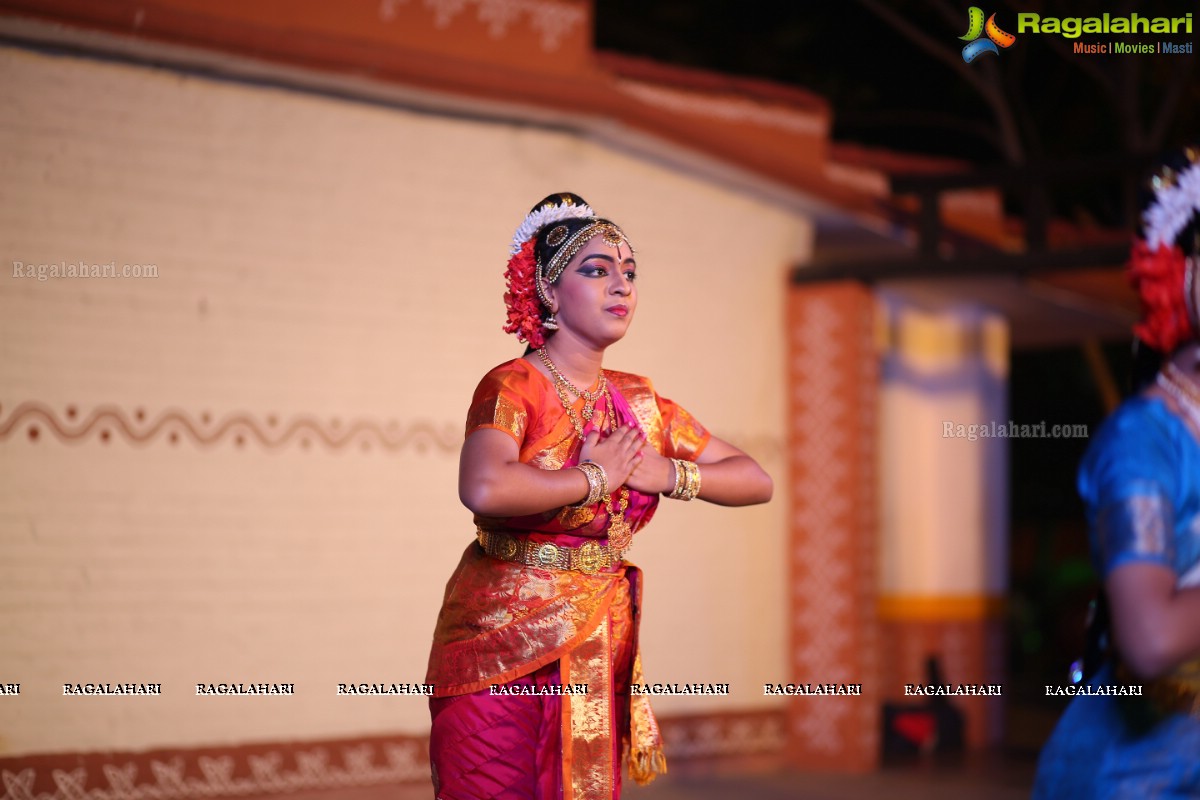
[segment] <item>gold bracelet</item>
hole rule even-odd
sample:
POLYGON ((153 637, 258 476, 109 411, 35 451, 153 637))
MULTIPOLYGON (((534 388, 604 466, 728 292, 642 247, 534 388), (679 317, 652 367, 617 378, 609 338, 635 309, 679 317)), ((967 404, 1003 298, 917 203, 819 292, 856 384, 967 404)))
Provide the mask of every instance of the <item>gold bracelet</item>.
POLYGON ((589 486, 588 496, 573 508, 584 508, 592 506, 604 499, 608 494, 608 482, 606 472, 602 466, 593 462, 584 461, 574 467, 583 472, 587 478, 589 486))
POLYGON ((700 492, 701 484, 701 479, 699 467, 696 462, 688 461, 685 463, 688 473, 688 484, 685 491, 686 495, 685 499, 690 500, 696 498, 700 492))
POLYGON ((588 507, 600 502, 600 497, 604 497, 604 487, 606 482, 603 468, 591 462, 584 462, 576 465, 575 469, 580 470, 588 479, 588 496, 579 502, 580 507, 588 507))
POLYGON ((676 471, 675 486, 668 496, 669 498, 687 501, 694 499, 699 494, 701 481, 698 465, 694 462, 680 459, 671 459, 676 471))
POLYGON ((668 497, 677 499, 680 495, 684 486, 685 476, 685 472, 680 459, 671 458, 675 477, 673 489, 668 493, 668 497))

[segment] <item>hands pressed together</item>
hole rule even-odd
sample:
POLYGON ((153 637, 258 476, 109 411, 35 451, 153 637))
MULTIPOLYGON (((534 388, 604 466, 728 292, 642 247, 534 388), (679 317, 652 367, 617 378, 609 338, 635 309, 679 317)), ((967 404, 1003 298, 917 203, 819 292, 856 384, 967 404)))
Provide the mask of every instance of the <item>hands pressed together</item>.
POLYGON ((581 461, 591 461, 604 468, 610 487, 625 485, 636 491, 648 494, 655 494, 668 491, 674 486, 674 467, 669 459, 663 457, 650 445, 641 429, 631 424, 620 428, 601 439, 600 433, 594 430, 585 437, 581 452, 581 461))

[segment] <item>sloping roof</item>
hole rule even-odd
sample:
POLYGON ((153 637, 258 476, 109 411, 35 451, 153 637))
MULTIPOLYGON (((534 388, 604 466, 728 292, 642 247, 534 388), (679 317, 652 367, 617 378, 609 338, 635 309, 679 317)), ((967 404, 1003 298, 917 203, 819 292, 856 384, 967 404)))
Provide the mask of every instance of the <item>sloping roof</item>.
MULTIPOLYGON (((544 114, 602 119, 748 171, 851 213, 879 214, 890 198, 828 168, 834 155, 829 142, 832 112, 827 101, 811 92, 758 79, 731 76, 593 50, 591 0, 525 0, 500 6, 478 0, 340 0, 336 4, 312 0, 109 0, 0 0, 0 8, 8 13, 111 34, 133 41, 174 45, 472 100, 482 103, 505 104, 533 120, 544 114)), ((873 170, 861 150, 854 153, 859 181, 864 169, 873 170)))

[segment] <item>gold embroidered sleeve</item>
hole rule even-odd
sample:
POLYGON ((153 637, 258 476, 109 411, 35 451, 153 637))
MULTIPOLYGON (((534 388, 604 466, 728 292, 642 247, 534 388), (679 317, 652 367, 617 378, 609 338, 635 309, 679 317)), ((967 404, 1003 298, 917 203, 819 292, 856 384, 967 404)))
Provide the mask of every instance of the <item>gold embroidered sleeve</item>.
POLYGON ((519 447, 523 444, 529 423, 530 403, 519 376, 510 369, 497 369, 486 375, 475 391, 467 417, 465 432, 467 436, 481 428, 492 428, 503 431, 513 437, 519 447))
POLYGON ((507 397, 498 396, 490 407, 486 405, 473 406, 468 416, 466 431, 467 435, 480 428, 493 428, 501 430, 512 436, 518 444, 522 443, 528 420, 526 411, 507 397))
POLYGON ((664 446, 663 455, 673 458, 695 461, 709 442, 711 434, 698 420, 682 407, 672 401, 656 395, 657 402, 663 423, 663 440, 664 446))

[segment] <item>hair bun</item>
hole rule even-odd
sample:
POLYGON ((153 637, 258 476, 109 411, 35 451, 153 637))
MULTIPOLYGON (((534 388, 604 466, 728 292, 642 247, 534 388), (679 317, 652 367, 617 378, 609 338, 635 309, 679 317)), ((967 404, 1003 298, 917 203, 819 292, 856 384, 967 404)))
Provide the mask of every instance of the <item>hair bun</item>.
POLYGON ((568 219, 595 217, 594 211, 579 195, 568 192, 549 195, 532 208, 515 232, 510 249, 510 255, 516 255, 525 243, 536 236, 540 230, 550 223, 568 219))
POLYGON ((548 209, 563 206, 574 206, 591 208, 587 202, 579 195, 569 192, 562 192, 549 195, 531 208, 529 214, 534 214, 540 209, 548 209))

